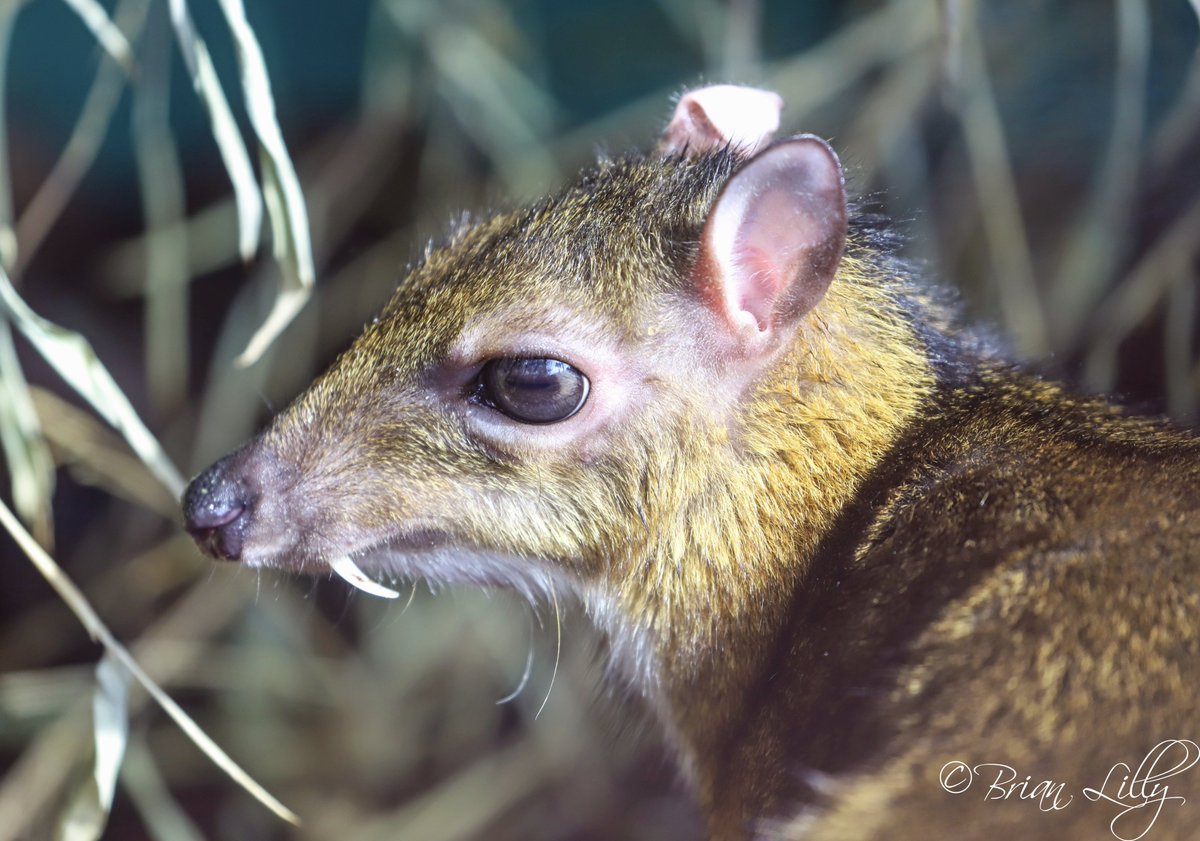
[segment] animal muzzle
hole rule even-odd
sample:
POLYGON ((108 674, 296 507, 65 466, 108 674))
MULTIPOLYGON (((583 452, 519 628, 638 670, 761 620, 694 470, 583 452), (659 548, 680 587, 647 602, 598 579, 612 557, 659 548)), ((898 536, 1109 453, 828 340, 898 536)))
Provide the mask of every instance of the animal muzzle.
POLYGON ((182 504, 186 528, 203 552, 214 558, 236 561, 241 561, 248 526, 253 516, 257 493, 249 487, 239 468, 238 452, 220 460, 192 480, 183 495, 182 504))

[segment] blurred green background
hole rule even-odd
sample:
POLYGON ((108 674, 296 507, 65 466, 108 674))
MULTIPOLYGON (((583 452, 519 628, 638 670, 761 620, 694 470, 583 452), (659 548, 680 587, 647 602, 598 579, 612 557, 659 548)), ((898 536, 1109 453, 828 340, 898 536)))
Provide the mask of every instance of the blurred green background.
MULTIPOLYGON (((136 71, 127 79, 63 1, 3 1, 6 151, 12 191, 0 205, 0 223, 13 223, 17 248, 3 256, 22 294, 39 313, 86 336, 178 466, 191 474, 242 441, 307 383, 380 307, 408 264, 458 211, 525 201, 561 185, 601 151, 651 146, 680 90, 704 82, 737 81, 775 88, 785 97, 784 130, 821 133, 839 149, 864 210, 889 216, 913 265, 962 289, 967 308, 1033 364, 1086 390, 1116 391, 1133 406, 1195 420, 1200 381, 1196 349, 1196 284, 1200 243, 1200 68, 1196 4, 1181 0, 795 2, 770 0, 246 2, 272 79, 279 121, 301 178, 312 223, 318 280, 315 298, 260 363, 243 371, 231 363, 268 310, 280 277, 267 244, 249 265, 239 260, 231 190, 207 121, 178 55, 164 0, 105 2, 136 51, 136 71)), ((503 593, 418 588, 408 608, 362 597, 337 580, 301 580, 207 563, 180 532, 173 502, 113 433, 62 386, 45 363, 18 340, 18 351, 57 470, 53 509, 30 524, 117 635, 230 755, 306 820, 299 830, 280 823, 212 765, 140 691, 132 692, 129 751, 106 839, 693 839, 701 828, 637 699, 603 681, 602 643, 570 605, 563 606, 561 666, 540 718, 556 657, 556 616, 503 593), (529 684, 512 704, 497 705, 518 683, 531 655, 529 684)), ((52 838, 65 801, 89 771, 90 701, 99 649, 5 535, 0 544, 0 838, 52 838)), ((246 134, 233 44, 214 0, 196 0, 191 7, 246 134)))

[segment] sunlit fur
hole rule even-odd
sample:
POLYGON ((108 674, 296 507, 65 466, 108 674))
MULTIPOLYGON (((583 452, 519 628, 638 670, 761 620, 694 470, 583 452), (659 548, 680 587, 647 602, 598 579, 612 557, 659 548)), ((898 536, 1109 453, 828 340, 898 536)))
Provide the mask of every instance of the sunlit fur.
POLYGON ((776 623, 817 539, 922 401, 934 377, 911 319, 920 302, 867 243, 853 242, 825 299, 794 328, 794 337, 769 367, 730 390, 728 369, 737 363, 712 352, 714 322, 705 318, 690 275, 701 228, 717 191, 740 160, 730 151, 693 159, 606 162, 559 197, 458 230, 405 279, 385 311, 334 366, 273 423, 256 448, 271 453, 285 479, 263 493, 288 501, 261 507, 254 534, 293 534, 296 545, 256 555, 253 535, 247 543, 248 562, 310 567, 348 551, 368 573, 509 584, 529 594, 544 593, 550 578, 572 588, 609 636, 616 664, 660 709, 698 786, 706 785, 692 749, 732 707, 728 698, 757 666, 749 642, 776 623), (494 334, 533 326, 555 335, 572 331, 572 313, 621 359, 638 360, 641 392, 593 438, 558 449, 499 448, 472 435, 462 411, 452 363, 463 334, 489 324, 494 334))
POLYGON ((780 838, 858 839, 949 837, 950 827, 981 827, 979 838, 1019 825, 1025 838, 1100 837, 1083 811, 1023 822, 981 800, 951 799, 937 788, 936 768, 966 751, 971 762, 1016 761, 1059 768, 1083 786, 1115 761, 1137 762, 1146 738, 1195 738, 1199 726, 1193 700, 1199 660, 1200 445, 1162 423, 1129 419, 1098 400, 1079 400, 999 359, 896 262, 867 227, 853 225, 837 275, 816 307, 783 326, 766 356, 740 356, 696 276, 701 232, 722 186, 745 161, 732 150, 698 156, 604 161, 556 198, 459 227, 402 280, 391 302, 347 352, 231 463, 255 497, 241 555, 248 565, 321 570, 335 556, 350 555, 369 575, 510 586, 534 599, 572 591, 609 638, 614 668, 651 701, 693 787, 713 839, 745 839, 756 829, 780 838), (571 419, 541 427, 516 423, 471 400, 473 374, 488 357, 531 355, 561 356, 592 378, 588 404, 571 419))

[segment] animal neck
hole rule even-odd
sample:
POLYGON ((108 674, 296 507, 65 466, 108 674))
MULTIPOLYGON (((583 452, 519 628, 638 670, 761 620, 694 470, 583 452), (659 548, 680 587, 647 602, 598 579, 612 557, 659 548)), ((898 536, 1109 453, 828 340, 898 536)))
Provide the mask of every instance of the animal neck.
POLYGON ((608 631, 614 655, 658 710, 703 801, 722 745, 743 719, 747 695, 787 620, 788 609, 818 544, 865 477, 913 419, 932 390, 934 378, 924 347, 883 286, 863 279, 861 267, 849 260, 822 303, 803 320, 790 347, 750 386, 739 402, 735 420, 664 432, 674 443, 662 447, 641 491, 646 523, 644 542, 613 566, 617 582, 587 601, 600 625, 608 631))

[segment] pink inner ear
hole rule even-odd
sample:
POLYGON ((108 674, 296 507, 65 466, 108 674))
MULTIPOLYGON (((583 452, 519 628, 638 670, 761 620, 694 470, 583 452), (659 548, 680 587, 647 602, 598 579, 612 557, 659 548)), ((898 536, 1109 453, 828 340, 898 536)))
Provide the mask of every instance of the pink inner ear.
POLYGON ((823 234, 815 220, 807 213, 809 196, 795 194, 783 189, 763 191, 746 204, 744 216, 735 236, 732 259, 739 282, 730 285, 730 290, 737 290, 738 305, 753 316, 762 331, 770 328, 775 307, 794 282, 807 245, 821 238, 823 234))
POLYGON ((784 142, 756 156, 729 180, 709 215, 703 239, 699 282, 711 292, 708 300, 722 308, 725 319, 744 340, 771 333, 800 317, 821 300, 836 270, 846 234, 846 211, 840 166, 830 148, 817 138, 806 136, 784 142))
POLYGON ((766 331, 770 328, 771 305, 780 295, 781 279, 774 257, 758 246, 748 243, 736 245, 735 262, 743 278, 742 283, 727 289, 727 305, 734 311, 741 311, 752 315, 760 331, 766 331), (731 294, 735 300, 728 299, 731 294))

